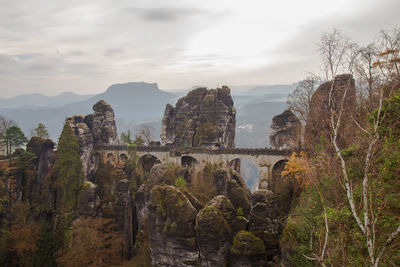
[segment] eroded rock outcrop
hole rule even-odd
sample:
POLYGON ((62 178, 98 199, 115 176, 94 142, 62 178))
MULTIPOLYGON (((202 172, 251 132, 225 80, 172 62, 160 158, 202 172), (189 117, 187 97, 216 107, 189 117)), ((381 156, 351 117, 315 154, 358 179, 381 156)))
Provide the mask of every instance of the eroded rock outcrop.
POLYGON ((131 190, 130 187, 130 182, 126 179, 122 179, 118 181, 115 192, 115 199, 113 205, 113 212, 114 220, 119 228, 123 233, 124 240, 123 247, 123 257, 128 260, 132 255, 134 243, 134 238, 137 231, 137 224, 136 217, 131 190))
POLYGON ((301 121, 289 110, 287 110, 282 113, 274 117, 272 120, 270 135, 270 144, 272 148, 277 149, 295 149, 300 146, 301 138, 301 121))
POLYGON ((197 242, 200 253, 201 265, 206 267, 209 266, 225 266, 227 261, 228 252, 230 244, 230 235, 231 233, 229 225, 224 215, 219 208, 214 205, 208 205, 197 214, 196 223, 197 242))
POLYGON ((234 147, 235 136, 236 112, 233 106, 233 101, 228 87, 224 86, 220 88, 208 90, 205 88, 198 88, 189 92, 186 96, 179 99, 175 107, 167 104, 162 121, 161 139, 163 144, 174 144, 177 146, 210 146, 218 144, 222 144, 226 147, 234 147))
POLYGON ((158 266, 193 266, 199 261, 199 253, 197 248, 196 239, 195 223, 197 212, 185 195, 176 188, 172 186, 157 186, 151 190, 148 206, 148 215, 149 233, 151 250, 152 264, 158 266))
POLYGON ((139 188, 135 195, 136 214, 140 232, 144 229, 148 229, 152 263, 156 266, 271 266, 279 264, 280 258, 279 242, 282 230, 283 222, 287 215, 275 193, 267 190, 259 190, 251 194, 238 172, 215 168, 210 166, 196 175, 184 168, 179 168, 160 164, 154 166, 151 170, 148 178, 139 188), (209 176, 207 182, 207 189, 196 184, 199 178, 207 172, 209 176), (187 185, 179 188, 175 187, 176 181, 180 176, 185 178, 187 185), (209 190, 207 199, 205 199, 202 190, 209 190), (202 204, 194 195, 203 200, 202 204))
POLYGON ((47 204, 48 212, 52 213, 56 211, 57 192, 56 188, 52 184, 54 183, 55 175, 55 168, 54 164, 56 159, 56 154, 54 151, 55 144, 52 140, 48 139, 44 139, 37 137, 32 137, 27 145, 27 151, 35 154, 36 158, 33 162, 36 170, 37 174, 29 187, 30 189, 28 194, 28 198, 33 202, 39 198, 44 197, 44 200, 47 204), (48 193, 45 195, 43 195, 43 191, 48 193), (47 183, 46 183, 45 179, 48 179, 47 183))
POLYGON ((272 264, 280 255, 279 246, 279 242, 282 232, 283 225, 282 220, 288 215, 283 212, 276 195, 272 192, 268 190, 257 190, 252 194, 251 201, 251 211, 249 215, 249 231, 255 235, 255 236, 263 241, 265 249, 264 254, 264 259, 272 264))
POLYGON ((265 255, 265 246, 262 240, 250 232, 243 230, 235 235, 233 242, 233 244, 230 249, 230 266, 235 267, 245 267, 262 266, 266 266, 265 255))
POLYGON ((99 100, 93 107, 94 113, 85 116, 83 115, 75 115, 67 118, 66 120, 70 125, 74 132, 79 144, 79 152, 82 162, 84 175, 87 180, 91 180, 97 168, 98 163, 93 154, 93 149, 95 145, 116 145, 119 143, 115 121, 114 114, 112 107, 103 100, 99 100))
MULTIPOLYGON (((319 86, 312 97, 310 107, 310 113, 306 123, 304 144, 305 148, 312 149, 314 145, 317 145, 322 143, 329 143, 331 139, 330 115, 329 100, 329 95, 332 85, 332 81, 329 81, 319 86)), ((350 127, 352 123, 346 123, 354 113, 356 106, 356 93, 355 82, 351 74, 337 75, 334 79, 332 95, 333 103, 333 107, 336 114, 338 114, 343 101, 343 108, 341 124, 345 126, 339 129, 338 141, 342 148, 352 143, 352 136, 356 133, 346 126, 350 127), (345 91, 346 95, 342 102, 345 91)))
POLYGON ((83 190, 81 192, 79 196, 78 203, 78 213, 80 216, 89 217, 101 217, 102 215, 101 202, 99 194, 98 186, 88 181, 85 181, 83 190))

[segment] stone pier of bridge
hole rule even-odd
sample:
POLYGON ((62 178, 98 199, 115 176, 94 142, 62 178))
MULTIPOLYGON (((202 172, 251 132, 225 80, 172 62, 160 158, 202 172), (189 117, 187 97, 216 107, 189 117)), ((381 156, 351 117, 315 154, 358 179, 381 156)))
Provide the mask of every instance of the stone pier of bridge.
POLYGON ((125 161, 128 159, 140 160, 145 157, 154 157, 160 163, 179 165, 186 166, 197 169, 203 168, 207 164, 212 164, 222 168, 231 168, 237 160, 246 159, 253 163, 257 167, 259 176, 259 189, 271 189, 272 175, 275 169, 284 166, 284 163, 288 161, 291 151, 287 150, 263 149, 237 148, 215 149, 196 147, 178 147, 174 148, 162 146, 148 147, 150 146, 138 146, 134 147, 122 146, 95 146, 95 155, 100 158, 103 162, 108 162, 115 163, 119 161, 125 161))

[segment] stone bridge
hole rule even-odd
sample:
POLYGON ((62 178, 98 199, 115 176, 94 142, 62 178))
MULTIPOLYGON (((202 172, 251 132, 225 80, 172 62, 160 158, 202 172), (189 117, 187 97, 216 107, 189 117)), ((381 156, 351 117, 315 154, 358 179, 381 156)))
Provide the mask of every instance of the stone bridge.
POLYGON ((277 170, 281 170, 290 157, 291 151, 287 150, 264 149, 236 148, 215 149, 198 147, 176 147, 176 148, 161 146, 141 146, 131 147, 119 145, 120 146, 97 146, 94 148, 96 157, 100 158, 104 162, 108 162, 115 163, 121 161, 125 161, 128 159, 134 159, 140 161, 146 158, 152 158, 154 164, 161 163, 172 164, 185 166, 197 169, 204 167, 205 164, 209 163, 217 165, 222 168, 232 168, 237 169, 239 159, 246 159, 250 161, 258 168, 259 180, 259 189, 271 189, 273 174, 277 170))

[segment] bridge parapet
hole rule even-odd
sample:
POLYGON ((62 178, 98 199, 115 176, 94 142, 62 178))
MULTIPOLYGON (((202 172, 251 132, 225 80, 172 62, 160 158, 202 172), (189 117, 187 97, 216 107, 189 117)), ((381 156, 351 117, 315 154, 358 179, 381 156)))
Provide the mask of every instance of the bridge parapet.
POLYGON ((139 157, 138 161, 145 156, 150 155, 156 158, 162 163, 169 163, 182 165, 187 164, 188 158, 192 158, 189 161, 197 162, 199 167, 207 163, 218 164, 222 167, 231 167, 232 161, 239 159, 246 159, 251 161, 258 168, 259 180, 259 188, 266 189, 270 188, 273 183, 272 178, 272 173, 276 166, 280 166, 280 162, 284 162, 288 160, 293 150, 280 150, 264 148, 236 148, 214 149, 203 147, 177 147, 153 146, 139 146, 131 147, 124 145, 117 145, 115 146, 95 146, 94 149, 102 158, 104 162, 110 161, 113 162, 129 158, 130 151, 135 151, 139 157))
POLYGON ((138 146, 130 148, 129 146, 122 145, 106 146, 102 146, 98 145, 93 149, 97 150, 120 151, 129 151, 129 149, 133 149, 139 152, 179 152, 183 154, 197 153, 200 154, 232 154, 255 155, 266 155, 287 156, 291 154, 292 150, 282 150, 263 148, 232 148, 218 149, 214 149, 199 147, 175 147, 175 148, 163 146, 138 146))

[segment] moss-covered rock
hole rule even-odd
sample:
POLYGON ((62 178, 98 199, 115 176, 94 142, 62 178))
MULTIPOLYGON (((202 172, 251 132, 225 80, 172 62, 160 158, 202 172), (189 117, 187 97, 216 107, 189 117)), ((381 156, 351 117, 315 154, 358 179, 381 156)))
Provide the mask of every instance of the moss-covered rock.
POLYGON ((264 242, 253 234, 249 232, 242 230, 237 233, 234 238, 233 243, 230 249, 230 264, 232 267, 247 266, 266 266, 265 255, 265 247, 264 242))
POLYGON ((230 227, 224 217, 223 213, 215 206, 207 206, 199 212, 196 219, 197 244, 198 244, 200 251, 200 255, 202 266, 225 266, 229 248, 230 227))
POLYGON ((241 208, 245 217, 247 217, 250 211, 250 193, 244 188, 238 184, 236 180, 231 180, 228 182, 227 189, 227 197, 228 197, 235 208, 236 209, 241 208))
POLYGON ((263 241, 250 232, 243 230, 236 234, 233 241, 233 245, 231 246, 230 250, 232 254, 241 255, 245 255, 250 256, 255 255, 259 255, 265 252, 265 246, 263 241))
POLYGON ((279 240, 281 235, 282 225, 282 218, 283 214, 280 208, 279 201, 277 201, 276 195, 272 192, 268 190, 256 190, 252 195, 251 200, 251 211, 249 217, 249 231, 259 238, 263 241, 266 248, 266 258, 271 261, 275 256, 280 256, 279 247, 279 240))
POLYGON ((152 262, 154 265, 169 266, 193 266, 198 260, 199 254, 196 243, 195 223, 197 211, 183 193, 175 187, 166 185, 161 185, 153 188, 150 193, 150 197, 148 203, 148 220, 152 262))
POLYGON ((236 216, 236 211, 231 202, 226 196, 220 195, 215 197, 207 204, 210 206, 216 207, 216 208, 220 210, 228 224, 231 224, 234 219, 236 216))
POLYGON ((232 234, 234 234, 234 235, 238 232, 242 230, 247 230, 248 228, 249 220, 243 216, 236 216, 234 220, 233 221, 231 228, 232 234))

